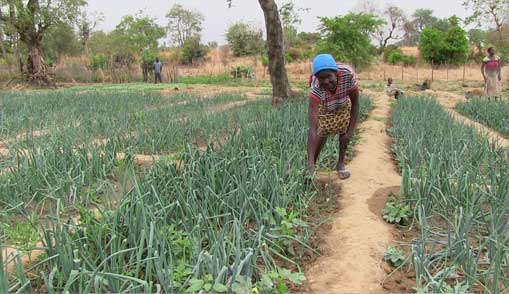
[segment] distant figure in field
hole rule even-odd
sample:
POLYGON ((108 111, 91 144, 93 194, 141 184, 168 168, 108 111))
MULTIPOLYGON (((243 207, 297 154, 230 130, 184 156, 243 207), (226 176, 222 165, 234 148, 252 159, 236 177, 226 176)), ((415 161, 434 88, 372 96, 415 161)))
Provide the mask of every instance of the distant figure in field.
POLYGON ((396 99, 400 98, 404 93, 401 89, 397 88, 393 83, 393 79, 388 77, 387 84, 385 87, 385 92, 389 97, 393 97, 396 99))
POLYGON ((486 95, 487 95, 489 100, 492 96, 496 99, 500 96, 500 88, 499 84, 501 80, 501 68, 500 57, 496 55, 496 50, 492 47, 487 49, 488 55, 483 60, 481 69, 485 84, 486 95))
POLYGON ((339 157, 336 169, 340 179, 346 179, 350 177, 350 172, 346 170, 344 161, 347 147, 354 134, 359 115, 359 88, 354 71, 348 65, 341 63, 337 63, 330 54, 320 54, 315 57, 313 61, 313 73, 310 78, 309 84, 310 84, 308 116, 310 126, 308 136, 308 144, 307 148, 308 156, 308 166, 309 172, 313 175, 315 171, 315 166, 320 153, 326 142, 328 137, 339 135, 339 157))
POLYGON ((148 68, 149 66, 147 61, 143 61, 141 65, 142 73, 143 77, 143 81, 146 82, 148 81, 148 68))
POLYGON ((163 64, 162 63, 159 59, 160 58, 156 58, 156 60, 154 63, 154 70, 155 82, 157 85, 158 81, 160 83, 162 83, 162 76, 161 76, 163 64))

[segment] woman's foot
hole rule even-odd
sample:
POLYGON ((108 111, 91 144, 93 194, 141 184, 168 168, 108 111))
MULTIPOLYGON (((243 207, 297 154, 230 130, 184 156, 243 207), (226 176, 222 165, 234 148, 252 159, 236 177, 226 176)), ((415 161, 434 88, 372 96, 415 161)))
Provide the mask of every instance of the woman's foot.
POLYGON ((338 172, 339 177, 342 181, 343 180, 350 178, 351 175, 349 171, 345 169, 339 169, 338 172))

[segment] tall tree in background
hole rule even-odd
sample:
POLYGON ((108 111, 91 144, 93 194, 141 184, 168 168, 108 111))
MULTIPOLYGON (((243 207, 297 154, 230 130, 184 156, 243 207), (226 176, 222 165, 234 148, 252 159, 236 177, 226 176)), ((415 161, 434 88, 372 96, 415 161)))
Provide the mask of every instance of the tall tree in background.
MULTIPOLYGON (((259 3, 264 13, 265 23, 267 33, 268 55, 268 67, 271 81, 273 97, 273 105, 277 104, 280 100, 288 99, 291 95, 291 90, 285 66, 285 54, 283 30, 278 7, 274 0, 259 0, 259 3)), ((229 7, 231 7, 233 0, 227 0, 229 7)))
POLYGON ((81 35, 81 39, 82 43, 83 53, 87 55, 89 54, 89 46, 88 46, 90 38, 92 32, 101 21, 103 21, 104 17, 102 14, 96 13, 90 15, 85 11, 83 11, 80 16, 78 20, 78 28, 81 35))
POLYGON ((411 20, 407 21, 403 26, 405 33, 403 40, 401 42, 402 44, 412 46, 418 45, 420 36, 423 30, 427 28, 433 28, 443 32, 446 32, 449 28, 449 21, 444 18, 439 18, 433 15, 433 10, 429 9, 416 9, 412 15, 411 20))
POLYGON ((204 16, 200 12, 194 11, 187 9, 180 4, 175 4, 169 11, 166 16, 168 20, 168 31, 172 40, 175 44, 179 46, 183 46, 187 38, 194 37, 200 34, 202 30, 202 23, 204 20, 204 16))
POLYGON ((401 39, 403 37, 402 32, 404 31, 404 27, 407 20, 404 11, 400 7, 393 5, 388 5, 380 17, 387 23, 383 26, 381 26, 381 29, 377 32, 376 37, 379 43, 379 52, 383 53, 385 48, 389 41, 401 39))
POLYGON ((280 20, 278 7, 274 0, 258 0, 264 14, 267 35, 268 55, 268 69, 270 76, 273 92, 273 104, 277 104, 279 100, 283 100, 288 99, 291 95, 291 91, 285 65, 285 53, 283 32, 282 25, 280 20))
POLYGON ((502 31, 504 26, 509 20, 509 0, 465 0, 463 5, 473 10, 473 14, 468 20, 471 22, 476 22, 480 25, 486 21, 491 22, 495 25, 495 29, 498 34, 499 41, 502 41, 503 37, 502 31))
POLYGON ((8 21, 12 26, 19 39, 27 47, 27 76, 30 81, 43 81, 49 85, 51 84, 43 58, 43 39, 44 35, 49 28, 56 26, 63 22, 72 23, 76 22, 76 16, 80 14, 81 8, 86 4, 86 0, 30 0, 26 1, 20 0, 5 0, 9 10, 8 21))
POLYGON ((225 35, 231 50, 234 56, 242 56, 258 54, 262 53, 264 46, 263 34, 262 30, 257 29, 249 24, 242 22, 236 22, 228 27, 225 35))

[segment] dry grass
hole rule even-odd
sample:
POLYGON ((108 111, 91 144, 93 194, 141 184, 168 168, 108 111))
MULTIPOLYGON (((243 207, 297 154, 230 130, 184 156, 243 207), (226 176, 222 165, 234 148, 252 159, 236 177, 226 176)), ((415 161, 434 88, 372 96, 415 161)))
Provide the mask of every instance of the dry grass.
MULTIPOLYGON (((392 76, 397 84, 419 83, 426 79, 431 79, 432 75, 435 82, 456 82, 468 84, 474 83, 478 87, 477 82, 482 82, 482 76, 480 70, 480 65, 472 64, 465 66, 434 69, 433 74, 430 65, 419 65, 412 67, 395 66, 382 63, 377 63, 369 69, 358 72, 359 79, 366 81, 383 81, 392 76)), ((261 62, 260 56, 238 57, 231 56, 231 52, 220 47, 210 51, 207 57, 200 63, 192 66, 178 65, 173 61, 177 58, 175 51, 164 51, 160 55, 166 65, 166 70, 178 68, 172 75, 189 76, 211 76, 229 73, 232 67, 241 66, 250 67, 258 80, 269 80, 269 76, 261 62)), ((141 68, 135 63, 112 70, 108 69, 103 72, 91 71, 88 67, 90 60, 85 56, 78 57, 64 57, 54 68, 55 75, 57 82, 85 83, 96 82, 114 83, 125 82, 142 81, 141 68)), ((307 81, 311 70, 311 60, 293 62, 287 65, 287 71, 292 81, 307 81)), ((414 47, 401 47, 404 54, 417 56, 420 52, 414 47)), ((163 78, 169 79, 170 73, 166 71, 163 78)), ((0 78, 4 69, 0 67, 0 78)))

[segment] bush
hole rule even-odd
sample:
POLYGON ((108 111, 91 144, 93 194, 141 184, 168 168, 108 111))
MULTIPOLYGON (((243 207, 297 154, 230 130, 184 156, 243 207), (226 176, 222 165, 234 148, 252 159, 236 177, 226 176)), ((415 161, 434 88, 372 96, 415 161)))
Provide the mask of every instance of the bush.
POLYGON ((417 60, 418 59, 414 56, 410 55, 404 55, 403 62, 404 65, 407 66, 414 66, 416 64, 417 60))
POLYGON ((190 37, 185 40, 183 45, 181 49, 181 62, 184 64, 192 64, 194 60, 201 58, 202 58, 206 55, 208 51, 208 47, 200 43, 200 38, 198 37, 190 37))
POLYGON ((252 68, 250 67, 242 66, 238 66, 231 69, 231 76, 234 78, 252 78, 253 76, 252 68))
POLYGON ((383 56, 383 60, 384 62, 388 62, 388 58, 391 54, 394 51, 398 51, 402 53, 401 49, 396 45, 387 45, 384 49, 383 56))
POLYGON ((387 58, 387 62, 392 65, 398 64, 404 61, 405 56, 399 49, 391 52, 389 56, 387 58))
POLYGON ((303 58, 303 53, 301 49, 299 48, 293 47, 286 49, 286 53, 290 58, 291 56, 292 61, 295 60, 299 60, 303 58))
POLYGON ((294 58, 290 55, 287 53, 285 53, 285 61, 286 63, 290 63, 294 61, 294 58))
POLYGON ((95 70, 99 69, 103 70, 107 68, 108 60, 109 59, 105 56, 101 54, 97 54, 92 56, 90 62, 89 67, 91 70, 95 70))

